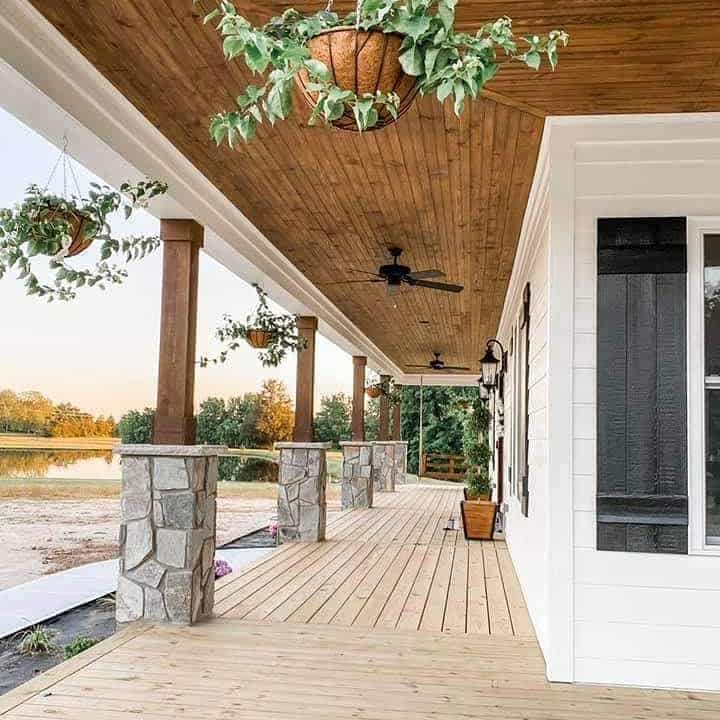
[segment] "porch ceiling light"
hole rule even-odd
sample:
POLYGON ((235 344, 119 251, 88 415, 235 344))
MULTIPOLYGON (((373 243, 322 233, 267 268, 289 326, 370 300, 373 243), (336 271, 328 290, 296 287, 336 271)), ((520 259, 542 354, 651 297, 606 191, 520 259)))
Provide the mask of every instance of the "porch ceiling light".
POLYGON ((485 354, 481 360, 482 385, 488 391, 493 390, 496 386, 498 367, 500 361, 495 355, 493 351, 493 345, 499 346, 502 358, 504 354, 504 349, 501 343, 496 338, 492 338, 487 341, 485 354))

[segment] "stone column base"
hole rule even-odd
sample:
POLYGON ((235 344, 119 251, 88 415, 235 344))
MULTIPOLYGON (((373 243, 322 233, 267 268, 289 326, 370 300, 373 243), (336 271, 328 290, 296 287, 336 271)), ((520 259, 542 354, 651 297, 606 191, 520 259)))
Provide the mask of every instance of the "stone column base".
POLYGON ((395 441, 395 450, 394 454, 395 470, 395 484, 405 484, 407 481, 407 463, 408 441, 395 441))
POLYGON ((381 491, 391 492, 395 491, 395 482, 396 478, 395 467, 395 453, 396 441, 374 441, 372 457, 373 481, 375 491, 381 491))
POLYGON ((227 449, 213 446, 125 445, 118 449, 122 462, 122 474, 119 576, 115 619, 120 623, 144 620, 191 624, 212 614, 214 599, 214 562, 216 538, 216 495, 218 471, 218 455, 227 449))
POLYGON ((342 509, 346 510, 358 508, 367 508, 372 507, 373 501, 372 460, 373 450, 371 442, 354 441, 340 442, 343 453, 342 486, 342 509))
POLYGON ((331 443, 311 443, 281 442, 274 445, 280 452, 280 460, 278 498, 278 543, 291 542, 315 542, 324 540, 326 531, 326 485, 327 481, 326 460, 326 450, 331 447, 331 443))

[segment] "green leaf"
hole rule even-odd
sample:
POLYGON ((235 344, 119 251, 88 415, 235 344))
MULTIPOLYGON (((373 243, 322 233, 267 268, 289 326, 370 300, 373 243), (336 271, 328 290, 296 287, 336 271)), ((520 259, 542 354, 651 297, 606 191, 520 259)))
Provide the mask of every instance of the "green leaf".
POLYGON ((529 51, 524 55, 524 60, 528 66, 538 71, 541 63, 541 58, 540 54, 536 51, 529 51))
POLYGON ((266 70, 270 62, 270 55, 254 44, 248 44, 245 48, 245 60, 248 68, 254 72, 261 73, 266 70))
POLYGON ((438 7, 438 15, 443 24, 444 28, 450 31, 453 26, 455 18, 455 8, 457 4, 457 0, 439 0, 438 7))
POLYGON ((401 10, 399 16, 393 23, 395 30, 406 35, 416 41, 430 29, 430 17, 424 14, 414 15, 409 15, 407 10, 401 10))
POLYGON ((424 68, 423 55, 420 49, 417 45, 414 44, 399 56, 399 60, 406 74, 413 76, 418 76, 422 75, 424 68))
POLYGON ((318 60, 312 58, 305 60, 304 64, 310 74, 320 78, 325 81, 331 81, 331 73, 325 64, 318 60))
POLYGON ((437 88, 436 95, 439 101, 442 102, 453 92, 453 79, 449 79, 442 82, 437 88))
POLYGON ((465 90, 465 86, 463 82, 459 80, 456 80, 453 87, 454 95, 455 95, 454 108, 455 113, 458 117, 462 113, 464 106, 464 101, 466 93, 465 90))
POLYGON ((248 142, 254 138, 256 133, 256 122, 254 116, 248 115, 240 119, 238 126, 238 131, 245 142, 248 142))
POLYGON ((431 76, 433 72, 437 58, 440 52, 440 48, 434 47, 430 47, 425 51, 424 64, 424 73, 426 77, 431 76))

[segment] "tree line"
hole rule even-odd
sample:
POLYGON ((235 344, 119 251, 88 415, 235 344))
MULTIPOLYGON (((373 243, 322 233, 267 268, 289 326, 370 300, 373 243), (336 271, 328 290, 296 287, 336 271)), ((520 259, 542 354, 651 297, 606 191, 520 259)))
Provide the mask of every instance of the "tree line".
POLYGON ((93 416, 68 403, 55 403, 40 392, 30 391, 17 393, 8 389, 0 390, 0 432, 29 434, 48 437, 113 437, 116 433, 116 425, 112 416, 93 416))

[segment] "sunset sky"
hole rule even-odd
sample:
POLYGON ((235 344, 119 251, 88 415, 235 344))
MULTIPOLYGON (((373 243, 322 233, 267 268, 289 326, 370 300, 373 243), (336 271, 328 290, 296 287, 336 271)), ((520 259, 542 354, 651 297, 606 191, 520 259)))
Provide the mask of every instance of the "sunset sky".
MULTIPOLYGON (((161 252, 129 267, 130 276, 123 285, 102 290, 82 288, 75 302, 47 304, 44 300, 26 296, 22 285, 11 272, 0 281, 0 300, 2 331, 0 346, 0 387, 19 391, 37 389, 57 402, 71 402, 94 414, 113 414, 117 419, 129 409, 154 406, 157 371, 161 272, 161 252)), ((0 156, 3 160, 0 184, 0 208, 19 202, 28 183, 46 184, 59 150, 0 108, 0 156)), ((256 294, 250 286, 206 255, 201 255, 199 287, 198 354, 211 354, 219 348, 212 335, 224 312, 244 319, 255 304, 256 294)), ((293 395, 296 356, 289 357, 279 368, 263 369, 254 350, 243 346, 224 366, 197 369, 196 402, 212 395, 227 397, 258 389, 263 380, 272 376, 284 380, 293 395)), ((322 337, 318 342, 316 396, 339 391, 350 392, 352 384, 352 364, 350 356, 322 337)), ((130 234, 157 234, 160 222, 143 212, 128 223, 120 217, 112 224, 115 237, 130 234)), ((81 191, 95 177, 76 165, 81 191)), ((62 176, 59 172, 50 187, 56 192, 62 193, 62 176)))

